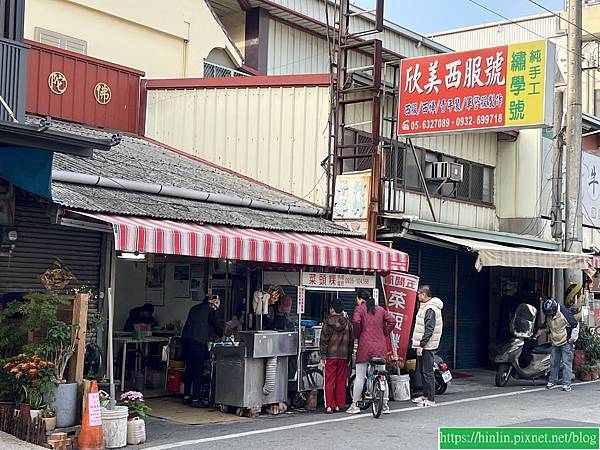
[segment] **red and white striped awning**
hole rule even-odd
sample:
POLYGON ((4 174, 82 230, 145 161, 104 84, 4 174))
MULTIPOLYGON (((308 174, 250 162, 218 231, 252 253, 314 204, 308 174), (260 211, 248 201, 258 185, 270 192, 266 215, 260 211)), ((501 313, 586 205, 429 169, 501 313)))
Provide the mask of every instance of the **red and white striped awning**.
POLYGON ((79 213, 113 224, 116 251, 179 255, 308 266, 315 266, 383 272, 408 270, 409 261, 406 253, 372 242, 359 238, 301 233, 259 230, 237 227, 189 223, 140 217, 84 213, 79 213))

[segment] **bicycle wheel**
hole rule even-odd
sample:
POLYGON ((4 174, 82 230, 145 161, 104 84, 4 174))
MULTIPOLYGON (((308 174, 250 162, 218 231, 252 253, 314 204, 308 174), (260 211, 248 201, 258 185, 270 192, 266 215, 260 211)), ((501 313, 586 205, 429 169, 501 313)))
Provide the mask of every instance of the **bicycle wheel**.
POLYGON ((305 389, 309 390, 318 389, 324 389, 324 382, 323 371, 316 367, 312 368, 306 368, 305 375, 303 379, 305 389))
POLYGON ((379 379, 375 379, 373 388, 372 409, 372 413, 374 418, 379 418, 381 414, 383 409, 384 399, 384 392, 381 387, 381 382, 379 379))

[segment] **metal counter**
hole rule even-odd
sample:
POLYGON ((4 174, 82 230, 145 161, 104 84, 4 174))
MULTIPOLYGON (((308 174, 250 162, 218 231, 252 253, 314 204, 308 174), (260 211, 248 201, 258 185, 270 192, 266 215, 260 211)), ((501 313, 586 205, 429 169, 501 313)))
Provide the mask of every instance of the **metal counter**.
POLYGON ((266 404, 278 403, 287 401, 288 382, 288 356, 295 356, 298 339, 298 332, 267 332, 240 332, 240 342, 238 346, 217 346, 212 349, 215 359, 215 403, 224 405, 248 408, 256 408, 266 404), (277 357, 276 380, 274 389, 267 396, 263 392, 263 387, 265 383, 265 376, 266 362, 272 357, 277 357))

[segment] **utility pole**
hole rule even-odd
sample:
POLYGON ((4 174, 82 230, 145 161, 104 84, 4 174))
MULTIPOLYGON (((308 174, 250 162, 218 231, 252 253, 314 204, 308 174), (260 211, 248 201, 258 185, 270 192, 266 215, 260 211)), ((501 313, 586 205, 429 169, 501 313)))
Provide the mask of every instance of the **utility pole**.
MULTIPOLYGON (((581 44, 582 38, 581 28, 582 24, 582 0, 568 0, 568 46, 567 103, 566 144, 566 193, 565 252, 582 253, 582 236, 583 232, 582 223, 581 185, 582 139, 582 48, 581 44)), ((572 283, 582 283, 582 271, 578 269, 566 269, 565 274, 565 285, 572 283)))
MULTIPOLYGON (((552 181, 552 200, 551 223, 552 237, 559 242, 559 249, 563 251, 563 226, 562 203, 562 182, 563 160, 563 148, 564 144, 562 124, 563 114, 563 101, 564 93, 561 87, 555 90, 554 97, 553 132, 552 162, 553 166, 552 181)), ((564 271, 561 269, 555 269, 554 274, 554 297, 562 304, 564 301, 564 271)))

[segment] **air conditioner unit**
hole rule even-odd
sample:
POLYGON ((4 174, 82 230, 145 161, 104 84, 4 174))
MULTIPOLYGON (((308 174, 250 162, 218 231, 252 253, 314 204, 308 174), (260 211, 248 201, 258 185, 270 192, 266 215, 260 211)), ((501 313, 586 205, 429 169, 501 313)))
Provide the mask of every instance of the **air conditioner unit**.
POLYGON ((444 181, 448 179, 449 169, 449 162, 431 162, 428 175, 428 180, 435 181, 444 181))
POLYGON ((462 182, 463 178, 463 165, 458 163, 444 162, 431 162, 429 168, 427 175, 427 179, 431 181, 443 181, 462 182))

